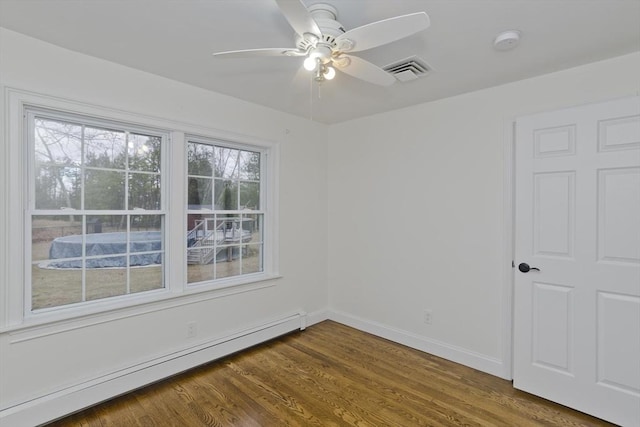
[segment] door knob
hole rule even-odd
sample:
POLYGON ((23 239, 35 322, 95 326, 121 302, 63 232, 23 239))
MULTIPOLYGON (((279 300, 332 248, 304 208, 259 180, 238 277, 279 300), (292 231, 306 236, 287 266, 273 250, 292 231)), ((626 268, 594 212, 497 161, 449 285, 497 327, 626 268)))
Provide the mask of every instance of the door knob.
POLYGON ((532 270, 540 271, 540 269, 535 267, 531 267, 526 263, 520 263, 518 267, 518 268, 521 272, 526 273, 532 270))

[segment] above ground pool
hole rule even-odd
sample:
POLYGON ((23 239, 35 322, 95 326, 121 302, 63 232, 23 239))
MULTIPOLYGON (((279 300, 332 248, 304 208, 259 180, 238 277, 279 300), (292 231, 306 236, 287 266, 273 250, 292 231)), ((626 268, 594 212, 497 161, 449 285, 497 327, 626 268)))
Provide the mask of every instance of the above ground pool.
MULTIPOLYGON (((94 233, 85 235, 87 257, 100 256, 105 257, 86 259, 86 268, 115 267, 126 267, 126 256, 108 256, 124 254, 127 252, 127 232, 112 232, 110 233, 94 233)), ((129 240, 130 266, 141 266, 161 263, 161 253, 133 254, 139 252, 162 251, 161 231, 140 231, 129 233, 129 240)), ((71 235, 54 239, 49 250, 49 256, 50 260, 61 259, 66 259, 62 261, 56 261, 48 263, 48 267, 59 268, 82 268, 82 259, 68 259, 69 258, 82 258, 82 235, 71 235)))

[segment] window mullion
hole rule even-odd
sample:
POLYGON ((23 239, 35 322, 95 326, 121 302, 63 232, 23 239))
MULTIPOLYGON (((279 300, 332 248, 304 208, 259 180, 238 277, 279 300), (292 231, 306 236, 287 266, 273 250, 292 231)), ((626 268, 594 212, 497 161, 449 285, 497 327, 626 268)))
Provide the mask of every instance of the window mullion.
POLYGON ((82 302, 86 301, 86 258, 86 232, 87 230, 86 215, 82 215, 82 228, 81 232, 82 236, 82 246, 81 250, 82 258, 81 281, 81 300, 82 302))
POLYGON ((131 257, 130 255, 131 241, 130 243, 131 237, 131 219, 130 214, 125 214, 126 222, 126 228, 127 232, 126 241, 125 253, 126 275, 126 293, 127 295, 131 293, 131 270, 130 261, 131 257))
POLYGON ((82 125, 81 130, 81 136, 80 145, 81 157, 80 161, 81 169, 81 213, 82 211, 81 220, 82 226, 81 233, 82 237, 81 239, 82 245, 81 252, 82 258, 81 281, 81 300, 82 302, 86 301, 86 285, 87 281, 86 274, 86 244, 87 220, 85 210, 86 173, 86 155, 85 151, 86 145, 85 146, 86 125, 82 125))
POLYGON ((124 151, 125 157, 125 169, 124 173, 125 177, 124 194, 124 207, 127 214, 124 215, 126 222, 126 228, 125 259, 126 270, 125 279, 125 294, 131 294, 130 271, 130 258, 131 236, 131 226, 129 204, 129 182, 130 170, 129 165, 130 155, 129 157, 130 149, 130 133, 125 130, 125 147, 124 151))
POLYGON ((187 187, 188 181, 184 179, 186 175, 186 159, 184 134, 175 130, 168 137, 163 139, 164 148, 162 162, 163 168, 167 173, 162 176, 165 184, 162 188, 163 200, 163 208, 166 212, 165 221, 165 240, 164 245, 166 258, 174 261, 166 264, 167 287, 173 294, 183 293, 187 279, 186 262, 187 239, 185 239, 185 226, 187 222, 183 204, 187 199, 187 187))

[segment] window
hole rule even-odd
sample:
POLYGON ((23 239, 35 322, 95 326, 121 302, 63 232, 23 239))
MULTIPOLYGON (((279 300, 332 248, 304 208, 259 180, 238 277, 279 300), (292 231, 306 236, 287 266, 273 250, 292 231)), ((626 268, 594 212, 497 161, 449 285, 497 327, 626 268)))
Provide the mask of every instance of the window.
POLYGON ((234 277, 262 273, 264 269, 264 228, 265 222, 264 199, 264 151, 257 147, 235 146, 214 141, 189 138, 187 145, 188 183, 187 223, 186 230, 187 252, 187 283, 211 282, 234 277))
POLYGON ((0 156, 7 180, 4 201, 9 227, 0 229, 12 250, 7 252, 6 265, 24 267, 5 269, 8 280, 0 282, 0 295, 4 295, 6 318, 10 325, 40 325, 67 319, 97 315, 113 318, 136 311, 140 304, 153 311, 201 300, 274 286, 278 273, 278 168, 279 148, 278 143, 202 127, 8 88, 8 117, 6 157, 0 156))
POLYGON ((26 113, 29 154, 29 189, 26 228, 31 244, 27 246, 27 308, 32 311, 151 291, 164 288, 164 227, 165 219, 162 156, 168 134, 155 130, 29 108, 26 113))

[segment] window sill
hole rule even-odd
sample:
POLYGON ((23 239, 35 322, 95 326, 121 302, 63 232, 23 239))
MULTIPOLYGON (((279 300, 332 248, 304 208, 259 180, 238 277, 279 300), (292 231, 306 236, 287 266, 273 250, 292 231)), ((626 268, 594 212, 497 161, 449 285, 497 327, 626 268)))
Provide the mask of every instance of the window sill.
POLYGON ((0 330, 0 334, 11 333, 10 343, 17 343, 55 334, 154 312, 213 299, 216 299, 275 286, 275 281, 283 276, 276 274, 263 274, 241 280, 235 279, 220 283, 203 283, 186 287, 183 292, 175 293, 168 289, 148 292, 137 296, 115 297, 109 300, 99 300, 94 304, 54 309, 25 316, 23 323, 8 326, 0 330))

